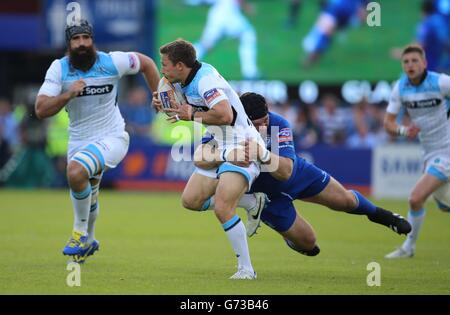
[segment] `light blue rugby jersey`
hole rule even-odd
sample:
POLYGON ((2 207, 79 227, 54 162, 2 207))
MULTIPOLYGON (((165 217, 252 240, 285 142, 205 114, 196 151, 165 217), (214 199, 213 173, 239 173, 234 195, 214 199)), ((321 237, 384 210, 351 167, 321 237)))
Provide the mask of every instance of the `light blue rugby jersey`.
POLYGON ((206 63, 197 63, 187 81, 185 86, 182 86, 182 90, 189 104, 202 110, 207 111, 218 103, 223 100, 228 100, 233 112, 233 121, 231 126, 224 125, 222 126, 213 126, 205 124, 208 134, 216 140, 220 148, 238 143, 248 138, 252 138, 265 145, 259 133, 253 125, 247 115, 237 93, 232 88, 229 84, 217 71, 214 67, 206 63))
POLYGON ((412 85, 409 80, 406 74, 403 74, 394 87, 389 104, 386 112, 397 115, 402 105, 405 107, 412 120, 421 130, 419 134, 419 139, 425 152, 425 160, 431 154, 444 151, 450 155, 450 123, 448 117, 448 112, 450 108, 450 77, 446 75, 428 71, 422 82, 418 85, 412 85))
POLYGON ((65 108, 69 115, 70 120, 69 131, 70 141, 90 141, 99 139, 107 136, 122 135, 125 125, 117 105, 118 84, 121 77, 127 74, 134 74, 138 72, 140 68, 139 60, 136 54, 132 53, 118 52, 112 52, 108 54, 103 52, 97 52, 97 59, 94 65, 86 72, 74 68, 70 65, 68 56, 54 61, 48 70, 43 84, 38 95, 56 96, 68 91, 70 86, 77 80, 82 79, 85 81, 86 85, 81 95, 69 101, 65 108))

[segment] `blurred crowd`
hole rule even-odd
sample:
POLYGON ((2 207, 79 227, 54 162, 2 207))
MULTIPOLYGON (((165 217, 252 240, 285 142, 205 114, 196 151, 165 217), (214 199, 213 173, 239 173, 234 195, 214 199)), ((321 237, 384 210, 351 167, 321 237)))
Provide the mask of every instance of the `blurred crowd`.
MULTIPOLYGON (((333 94, 326 94, 321 97, 317 103, 308 105, 294 102, 288 102, 280 104, 269 104, 270 110, 283 116, 290 122, 293 129, 295 143, 297 150, 306 149, 316 145, 327 145, 337 147, 345 147, 353 149, 372 148, 390 142, 399 142, 406 141, 406 139, 395 139, 391 137, 384 131, 383 122, 387 103, 383 102, 374 104, 364 100, 355 104, 349 104, 342 101, 333 94)), ((408 124, 408 115, 401 115, 402 123, 408 124)))
MULTIPOLYGON (((17 185, 33 187, 38 186, 61 186, 65 184, 65 171, 68 136, 67 131, 69 120, 66 112, 62 111, 51 119, 39 120, 34 116, 34 103, 31 99, 23 104, 14 104, 6 98, 0 98, 0 183, 8 181, 11 186, 17 180, 17 185)), ((347 104, 332 94, 324 94, 317 103, 307 105, 299 102, 269 103, 270 110, 283 116, 291 123, 297 150, 307 149, 317 145, 326 145, 340 148, 367 149, 393 141, 408 141, 404 139, 391 139, 383 129, 383 119, 387 103, 372 104, 366 101, 355 104, 347 104)), ((165 114, 156 114, 151 106, 151 99, 148 91, 142 87, 133 87, 128 93, 119 106, 126 123, 126 128, 132 138, 144 138, 156 143, 169 145, 179 140, 173 138, 172 130, 174 126, 167 123, 165 114)), ((401 119, 403 124, 408 124, 408 118, 405 114, 401 119)), ((187 127, 192 128, 192 122, 179 122, 187 127)), ((191 141, 188 135, 185 141, 191 141)))

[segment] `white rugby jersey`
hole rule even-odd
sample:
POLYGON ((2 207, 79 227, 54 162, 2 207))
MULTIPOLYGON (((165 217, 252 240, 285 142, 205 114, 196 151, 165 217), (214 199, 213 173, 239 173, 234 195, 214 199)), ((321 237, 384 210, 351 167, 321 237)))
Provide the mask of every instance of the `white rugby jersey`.
POLYGON ((426 75, 426 78, 417 86, 411 84, 405 73, 395 85, 387 108, 387 112, 393 114, 398 114, 401 106, 405 106, 412 120, 421 130, 419 133, 419 139, 423 147, 426 160, 432 153, 439 152, 444 152, 450 156, 450 123, 448 117, 448 113, 450 101, 450 76, 429 71, 426 75))
POLYGON ((57 96, 67 91, 72 84, 79 79, 83 79, 86 84, 82 94, 69 101, 65 108, 69 115, 70 122, 69 129, 69 141, 92 141, 107 136, 122 135, 124 131, 125 125, 117 104, 118 85, 119 80, 123 75, 136 74, 140 68, 140 62, 138 56, 134 53, 116 52, 112 52, 108 54, 103 52, 97 52, 97 59, 94 65, 86 72, 74 68, 70 65, 68 56, 58 59, 53 62, 48 70, 43 84, 37 95, 46 95, 52 97, 57 96))
POLYGON ((239 97, 229 84, 217 71, 213 66, 205 63, 199 63, 200 68, 194 67, 193 71, 188 78, 187 84, 181 88, 189 104, 202 110, 206 111, 212 108, 221 101, 227 100, 231 106, 233 114, 233 120, 231 126, 228 125, 218 126, 205 125, 208 132, 218 142, 219 148, 230 145, 242 142, 247 138, 254 139, 264 145, 262 138, 248 117, 241 102, 239 97))

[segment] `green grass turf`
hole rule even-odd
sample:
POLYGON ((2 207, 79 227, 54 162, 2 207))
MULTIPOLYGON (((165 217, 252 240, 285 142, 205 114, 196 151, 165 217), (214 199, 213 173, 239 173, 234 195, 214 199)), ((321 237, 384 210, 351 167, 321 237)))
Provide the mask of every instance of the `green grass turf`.
MULTIPOLYGON (((295 28, 289 29, 284 27, 288 10, 287 1, 260 0, 251 1, 255 9, 255 14, 248 17, 257 32, 258 42, 258 63, 264 79, 281 80, 291 83, 297 83, 306 79, 316 80, 321 83, 337 83, 347 80, 396 80, 401 71, 399 60, 391 59, 390 48, 403 46, 415 40, 416 24, 420 21, 420 0, 380 0, 381 10, 381 27, 370 27, 365 24, 359 27, 353 27, 337 33, 328 51, 316 66, 306 70, 300 67, 300 60, 305 56, 300 43, 315 22, 319 12, 317 1, 303 1, 298 23, 295 28)), ((181 37, 193 42, 198 41, 201 36, 206 19, 208 6, 191 7, 183 5, 183 0, 160 0, 158 15, 158 46, 181 37)), ((213 50, 205 56, 204 61, 213 64, 225 78, 231 80, 241 79, 237 40, 225 39, 217 44, 213 50)))
MULTIPOLYGON (((405 239, 384 227, 373 224, 364 217, 333 212, 319 206, 296 202, 296 206, 315 228, 322 252, 315 258, 303 256, 289 249, 277 234, 264 225, 256 236, 249 241, 253 263, 258 275, 257 281, 232 281, 227 279, 235 272, 236 260, 224 232, 212 212, 198 213, 183 210, 180 205, 180 194, 132 193, 101 191, 101 210, 96 233, 102 248, 81 267, 81 287, 67 287, 66 257, 60 253, 70 234, 72 222, 72 212, 68 191, 24 191, 0 190, 0 294, 197 294, 201 295, 222 294, 450 294, 450 215, 437 210, 435 205, 430 203, 415 259, 388 261, 382 257, 405 239), (381 263, 381 287, 366 286, 367 264, 373 261, 381 263)), ((380 201, 379 204, 389 209, 394 209, 405 215, 407 207, 406 201, 380 201)))

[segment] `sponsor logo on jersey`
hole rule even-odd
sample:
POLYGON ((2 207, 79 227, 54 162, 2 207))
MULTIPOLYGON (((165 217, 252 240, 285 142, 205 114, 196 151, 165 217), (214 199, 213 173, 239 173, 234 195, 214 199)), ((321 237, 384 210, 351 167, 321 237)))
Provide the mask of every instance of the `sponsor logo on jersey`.
POLYGON ((404 101, 403 104, 405 106, 408 108, 425 108, 436 107, 440 105, 442 101, 441 99, 437 98, 433 99, 431 99, 415 101, 404 101))
POLYGON ((89 96, 101 95, 111 93, 113 89, 113 85, 109 84, 110 85, 92 86, 86 86, 78 97, 89 96))
POLYGON ((279 135, 279 143, 285 142, 289 142, 293 141, 293 139, 292 132, 290 128, 284 128, 280 130, 279 135))
POLYGON ((203 96, 207 103, 209 104, 216 98, 221 96, 221 93, 215 88, 205 92, 203 96))
POLYGON ((135 69, 137 65, 137 62, 134 56, 135 55, 129 54, 128 55, 129 61, 129 65, 131 69, 135 69))

